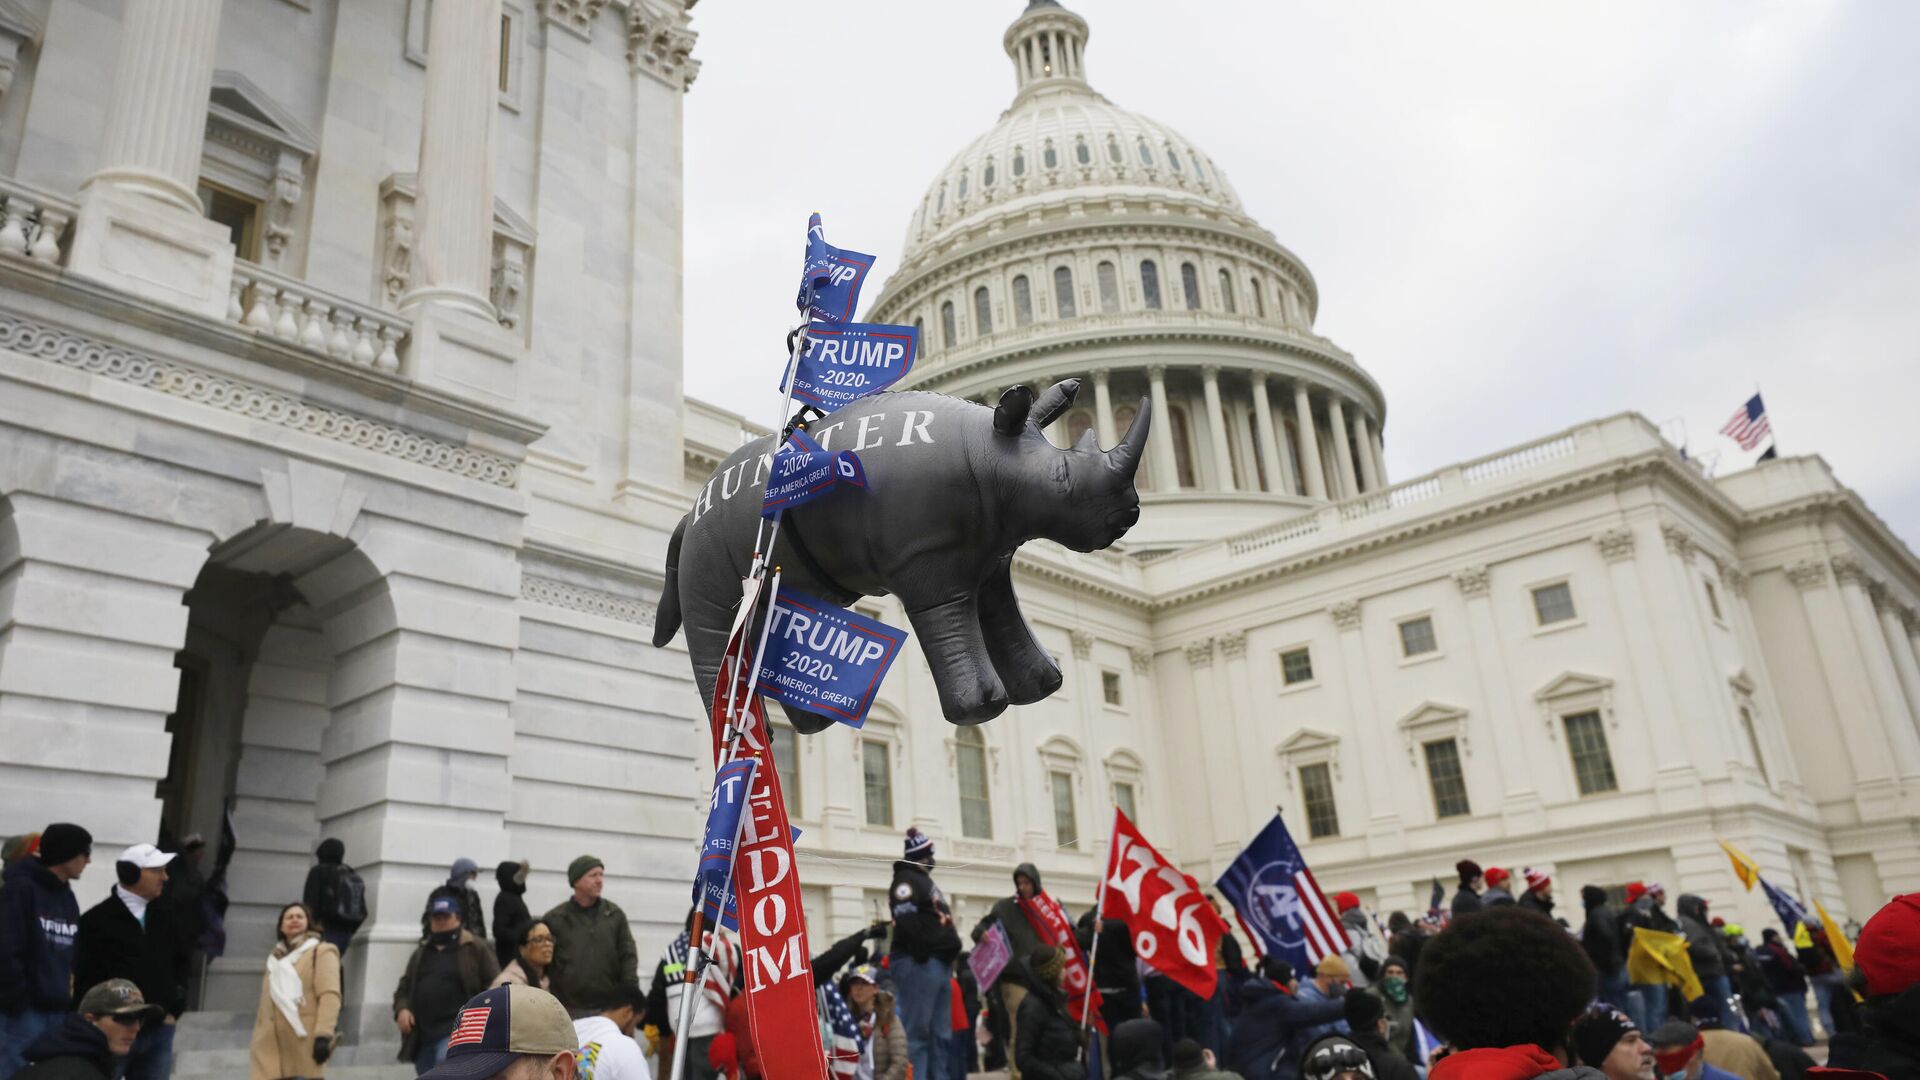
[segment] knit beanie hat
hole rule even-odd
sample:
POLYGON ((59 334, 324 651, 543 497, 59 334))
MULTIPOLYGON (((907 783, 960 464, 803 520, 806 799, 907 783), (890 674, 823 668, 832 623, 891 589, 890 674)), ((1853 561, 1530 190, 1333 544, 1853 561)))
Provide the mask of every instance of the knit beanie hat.
POLYGON ((1056 946, 1042 946, 1029 953, 1028 966, 1032 974, 1043 983, 1050 985, 1056 984, 1064 971, 1064 952, 1056 946))
POLYGON ((1522 873, 1529 891, 1536 891, 1551 884, 1551 877, 1543 871, 1529 867, 1523 869, 1522 873))
POLYGON ((905 834, 904 843, 904 858, 914 861, 924 861, 934 856, 934 847, 932 839, 916 827, 910 827, 905 834))
POLYGON ((583 877, 592 870, 596 868, 604 868, 604 863, 597 857, 590 855, 580 855, 569 864, 567 872, 567 879, 570 886, 575 885, 583 877))
POLYGON ((1474 878, 1483 876, 1481 866, 1471 860, 1464 859, 1456 863, 1456 868, 1461 884, 1469 884, 1474 878))
POLYGON ((67 862, 78 856, 91 854, 93 839, 89 831, 79 825, 68 823, 55 823, 47 826, 40 838, 39 857, 45 865, 54 866, 67 862))
POLYGON ((1275 983, 1284 985, 1291 982, 1297 974, 1290 961, 1269 953, 1261 962, 1261 971, 1264 977, 1275 983))
POLYGON ((1636 902, 1647 893, 1647 888, 1642 882, 1634 881, 1627 884, 1625 891, 1626 902, 1630 905, 1636 902))
POLYGON ((1865 977, 1867 994, 1874 996, 1900 994, 1920 982, 1920 892, 1897 896, 1870 918, 1860 933, 1855 949, 1856 964, 1865 977))
POLYGON ((1335 895, 1334 900, 1337 911, 1342 914, 1361 906, 1361 902, 1357 895, 1351 892, 1340 892, 1335 895))
POLYGON ((1570 1034, 1570 1043, 1579 1063, 1596 1069, 1628 1033, 1637 1029, 1637 1024, 1623 1012, 1611 1006, 1600 1004, 1592 1007, 1575 1022, 1570 1034))

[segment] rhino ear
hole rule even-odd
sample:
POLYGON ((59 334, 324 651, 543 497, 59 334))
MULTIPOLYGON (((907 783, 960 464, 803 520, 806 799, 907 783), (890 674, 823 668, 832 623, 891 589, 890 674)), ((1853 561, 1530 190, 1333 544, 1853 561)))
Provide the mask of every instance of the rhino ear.
POLYGON ((1072 405, 1081 381, 1077 379, 1068 379, 1056 383, 1043 392, 1034 405, 1033 420, 1040 427, 1044 429, 1068 409, 1072 405))
POLYGON ((1005 391, 994 411, 994 428, 997 434, 1012 436, 1021 433, 1027 421, 1033 402, 1032 390, 1023 385, 1016 385, 1005 391))

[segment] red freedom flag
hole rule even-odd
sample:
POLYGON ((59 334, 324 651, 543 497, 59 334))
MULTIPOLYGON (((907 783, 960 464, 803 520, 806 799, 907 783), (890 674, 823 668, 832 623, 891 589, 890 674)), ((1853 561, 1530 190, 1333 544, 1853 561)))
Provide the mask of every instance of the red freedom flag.
POLYGON ((1170 864, 1149 844, 1125 814, 1117 809, 1104 887, 1101 916, 1122 919, 1128 926, 1138 958, 1205 1000, 1213 997, 1218 976, 1213 961, 1220 938, 1230 930, 1210 905, 1195 879, 1170 864))
POLYGON ((1081 950, 1071 922, 1056 900, 1044 892, 1038 892, 1031 899, 1020 901, 1020 905, 1033 929, 1043 939, 1060 947, 1065 955, 1062 984, 1067 996, 1069 1019, 1080 1024, 1090 1015, 1093 1023, 1104 1034, 1108 1030, 1101 1014, 1102 998, 1093 981, 1091 970, 1081 950))
MULTIPOLYGON (((781 1047, 778 1055, 762 1054, 768 1080, 828 1080, 828 1066, 822 1046, 791 829, 772 753, 762 700, 738 687, 747 726, 738 743, 735 756, 757 758, 743 817, 732 882, 737 901, 749 1024, 757 1047, 781 1047)), ((727 724, 728 675, 743 675, 751 658, 751 620, 737 630, 722 665, 723 679, 717 683, 711 718, 716 766, 720 764, 727 724)))

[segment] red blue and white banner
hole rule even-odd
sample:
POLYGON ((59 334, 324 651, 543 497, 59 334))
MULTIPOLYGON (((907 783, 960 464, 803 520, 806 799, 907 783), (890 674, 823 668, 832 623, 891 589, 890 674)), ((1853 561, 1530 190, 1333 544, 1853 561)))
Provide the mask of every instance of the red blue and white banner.
POLYGON ((1311 970, 1321 959, 1347 951, 1351 945, 1334 909, 1321 890, 1280 816, 1276 815, 1215 882, 1268 954, 1277 955, 1301 971, 1311 970))
POLYGON ((757 764, 753 757, 739 757, 720 767, 716 772, 693 892, 693 902, 701 908, 708 923, 717 923, 730 931, 738 931, 737 904, 731 885, 732 870, 742 825, 742 814, 757 764))
POLYGON ((849 610, 792 591, 781 590, 770 613, 766 648, 759 675, 759 692, 800 709, 829 717, 855 728, 862 726, 883 679, 908 639, 907 633, 849 610))
POLYGON ((874 256, 836 247, 826 242, 820 214, 810 215, 803 275, 797 297, 797 307, 812 318, 835 324, 844 324, 852 321, 865 280, 875 261, 874 256))
POLYGON ((867 483, 864 468, 853 451, 829 452, 803 431, 795 429, 784 446, 775 452, 764 490, 762 517, 769 519, 788 508, 809 502, 840 486, 866 489, 867 483))
POLYGON ((1125 921, 1132 935, 1136 956, 1202 999, 1211 999, 1216 987, 1218 975, 1213 962, 1219 939, 1230 931, 1201 892, 1197 881, 1160 856, 1123 812, 1116 810, 1114 831, 1107 868, 1101 916, 1125 921))
POLYGON ((1080 947, 1071 921, 1055 899, 1041 891, 1032 897, 1018 901, 1030 925, 1041 938, 1060 947, 1065 955, 1062 983, 1068 1003, 1067 1017, 1078 1026, 1089 1020, 1104 1034, 1108 1030, 1101 1014, 1102 998, 1093 980, 1090 965, 1080 947))
POLYGON ((794 398, 823 413, 830 413, 857 399, 893 386, 910 371, 918 352, 919 332, 914 326, 862 323, 830 324, 818 323, 809 327, 808 347, 796 362, 791 390, 794 398))

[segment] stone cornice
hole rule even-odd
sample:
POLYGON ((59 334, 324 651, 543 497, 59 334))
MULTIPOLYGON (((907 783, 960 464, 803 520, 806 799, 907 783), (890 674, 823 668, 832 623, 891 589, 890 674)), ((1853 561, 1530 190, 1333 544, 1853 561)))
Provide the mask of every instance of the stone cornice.
POLYGON ((562 609, 596 615, 652 628, 657 606, 643 599, 591 588, 552 578, 522 574, 521 595, 524 600, 562 609))

